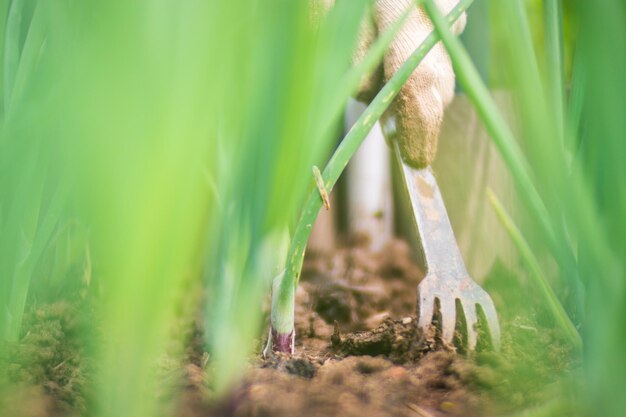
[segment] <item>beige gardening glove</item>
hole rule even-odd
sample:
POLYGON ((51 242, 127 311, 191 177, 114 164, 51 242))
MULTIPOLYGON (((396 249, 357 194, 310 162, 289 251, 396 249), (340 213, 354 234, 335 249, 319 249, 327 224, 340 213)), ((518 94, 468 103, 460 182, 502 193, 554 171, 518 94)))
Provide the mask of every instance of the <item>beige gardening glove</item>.
MULTIPOLYGON (((422 168, 431 164, 436 154, 438 138, 445 108, 452 100, 454 93, 455 77, 449 57, 440 41, 431 51, 414 72, 397 97, 392 105, 391 110, 396 120, 396 133, 405 161, 418 168, 422 168)), ((368 102, 375 96, 384 83, 388 81, 405 61, 434 29, 424 10, 415 6, 415 0, 375 0, 368 17, 362 24, 360 36, 353 60, 360 63, 378 34, 387 30, 408 8, 412 8, 408 19, 388 49, 382 66, 370 76, 362 81, 357 99, 368 102)), ((443 14, 448 14, 459 0, 434 0, 443 14)), ((464 14, 452 28, 456 34, 460 34, 464 28, 466 18, 464 14)), ((331 7, 335 0, 316 0, 324 3, 325 7, 331 7)))

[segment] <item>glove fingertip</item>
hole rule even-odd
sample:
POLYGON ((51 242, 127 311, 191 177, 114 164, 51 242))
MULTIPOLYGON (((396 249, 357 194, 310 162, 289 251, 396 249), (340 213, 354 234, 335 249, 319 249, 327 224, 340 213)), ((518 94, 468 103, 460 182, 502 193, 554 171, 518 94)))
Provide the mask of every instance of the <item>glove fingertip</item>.
MULTIPOLYGON (((413 141, 404 139, 399 141, 401 154, 404 161, 413 167, 419 169, 421 169, 431 165, 435 159, 437 144, 430 141, 425 141, 415 140, 413 141)), ((398 134, 400 138, 402 134, 399 130, 398 134)))
POLYGON ((402 90, 394 104, 394 113, 396 117, 396 135, 405 162, 416 168, 423 168, 429 165, 434 161, 437 150, 439 133, 443 118, 443 109, 440 105, 425 101, 418 102, 412 94, 412 90, 402 90))

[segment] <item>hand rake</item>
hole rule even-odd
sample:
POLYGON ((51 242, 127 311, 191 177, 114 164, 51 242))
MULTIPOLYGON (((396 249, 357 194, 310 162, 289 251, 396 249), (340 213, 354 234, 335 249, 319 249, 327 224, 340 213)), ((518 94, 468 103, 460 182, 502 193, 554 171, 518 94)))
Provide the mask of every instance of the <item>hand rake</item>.
POLYGON ((434 314, 437 299, 441 318, 442 340, 452 344, 457 320, 457 302, 463 311, 465 319, 468 349, 475 350, 478 337, 478 308, 482 310, 494 348, 499 350, 500 340, 500 329, 494 304, 490 296, 469 276, 456 241, 438 185, 430 167, 418 170, 403 162, 397 142, 393 140, 395 153, 400 164, 412 207, 413 214, 426 266, 427 274, 417 287, 417 295, 418 327, 424 332, 430 327, 434 314))

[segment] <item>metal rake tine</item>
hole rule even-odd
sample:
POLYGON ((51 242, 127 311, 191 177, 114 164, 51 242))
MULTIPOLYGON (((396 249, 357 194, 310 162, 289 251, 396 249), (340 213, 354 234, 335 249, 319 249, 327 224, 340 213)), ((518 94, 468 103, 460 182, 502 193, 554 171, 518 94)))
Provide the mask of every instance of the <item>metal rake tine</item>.
POLYGON ((420 292, 418 287, 418 309, 417 307, 418 315, 418 326, 424 333, 428 329, 432 321, 434 313, 434 297, 427 297, 420 292))
POLYGON ((468 350, 475 350, 477 343, 477 333, 476 326, 478 319, 477 317, 476 306, 474 302, 467 302, 462 300, 462 306, 465 318, 466 324, 466 330, 468 346, 468 350))
POLYGON ((468 274, 449 219, 442 196, 431 168, 415 169, 404 161, 397 141, 393 141, 395 154, 402 167, 402 174, 411 204, 419 241, 427 273, 417 289, 418 306, 417 310, 419 315, 418 326, 422 331, 427 331, 433 319, 435 298, 439 299, 440 305, 442 337, 443 341, 449 343, 453 342, 456 322, 456 298, 460 299, 461 307, 466 307, 470 303, 474 304, 470 308, 466 308, 468 343, 471 350, 477 346, 478 333, 476 326, 478 312, 477 304, 481 306, 486 318, 494 348, 500 349, 500 331, 495 308, 491 299, 468 274))
POLYGON ((486 292, 478 303, 482 309, 488 326, 493 346, 496 351, 500 350, 500 329, 496 311, 495 306, 490 296, 486 292))
POLYGON ((443 341, 450 344, 453 342, 454 334, 456 323, 456 306, 455 299, 450 297, 439 297, 440 305, 442 337, 443 341))

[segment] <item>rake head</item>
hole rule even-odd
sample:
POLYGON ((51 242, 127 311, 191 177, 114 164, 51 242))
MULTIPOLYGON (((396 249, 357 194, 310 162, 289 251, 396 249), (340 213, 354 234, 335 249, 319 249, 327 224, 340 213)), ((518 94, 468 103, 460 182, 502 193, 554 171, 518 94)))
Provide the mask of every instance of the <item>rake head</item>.
POLYGON ((500 330, 496 310, 491 298, 468 274, 459 249, 435 178, 430 168, 416 169, 403 162, 397 142, 395 148, 396 154, 402 166, 402 171, 410 199, 418 235, 427 269, 427 275, 417 288, 418 314, 418 327, 425 332, 432 322, 437 303, 441 317, 442 339, 449 344, 453 342, 457 318, 457 304, 465 318, 465 323, 468 349, 473 350, 477 347, 478 335, 479 313, 482 313, 485 330, 489 333, 493 348, 500 349, 500 330))
POLYGON ((500 330, 496 311, 491 297, 473 280, 469 276, 446 278, 429 273, 418 286, 417 292, 418 308, 418 326, 424 333, 429 327, 433 319, 436 304, 438 304, 441 320, 442 340, 452 344, 457 321, 457 306, 460 307, 460 313, 465 317, 464 323, 465 329, 458 329, 467 335, 467 347, 470 351, 475 349, 478 341, 478 327, 479 311, 481 311, 490 335, 491 343, 497 351, 500 346, 500 330))

